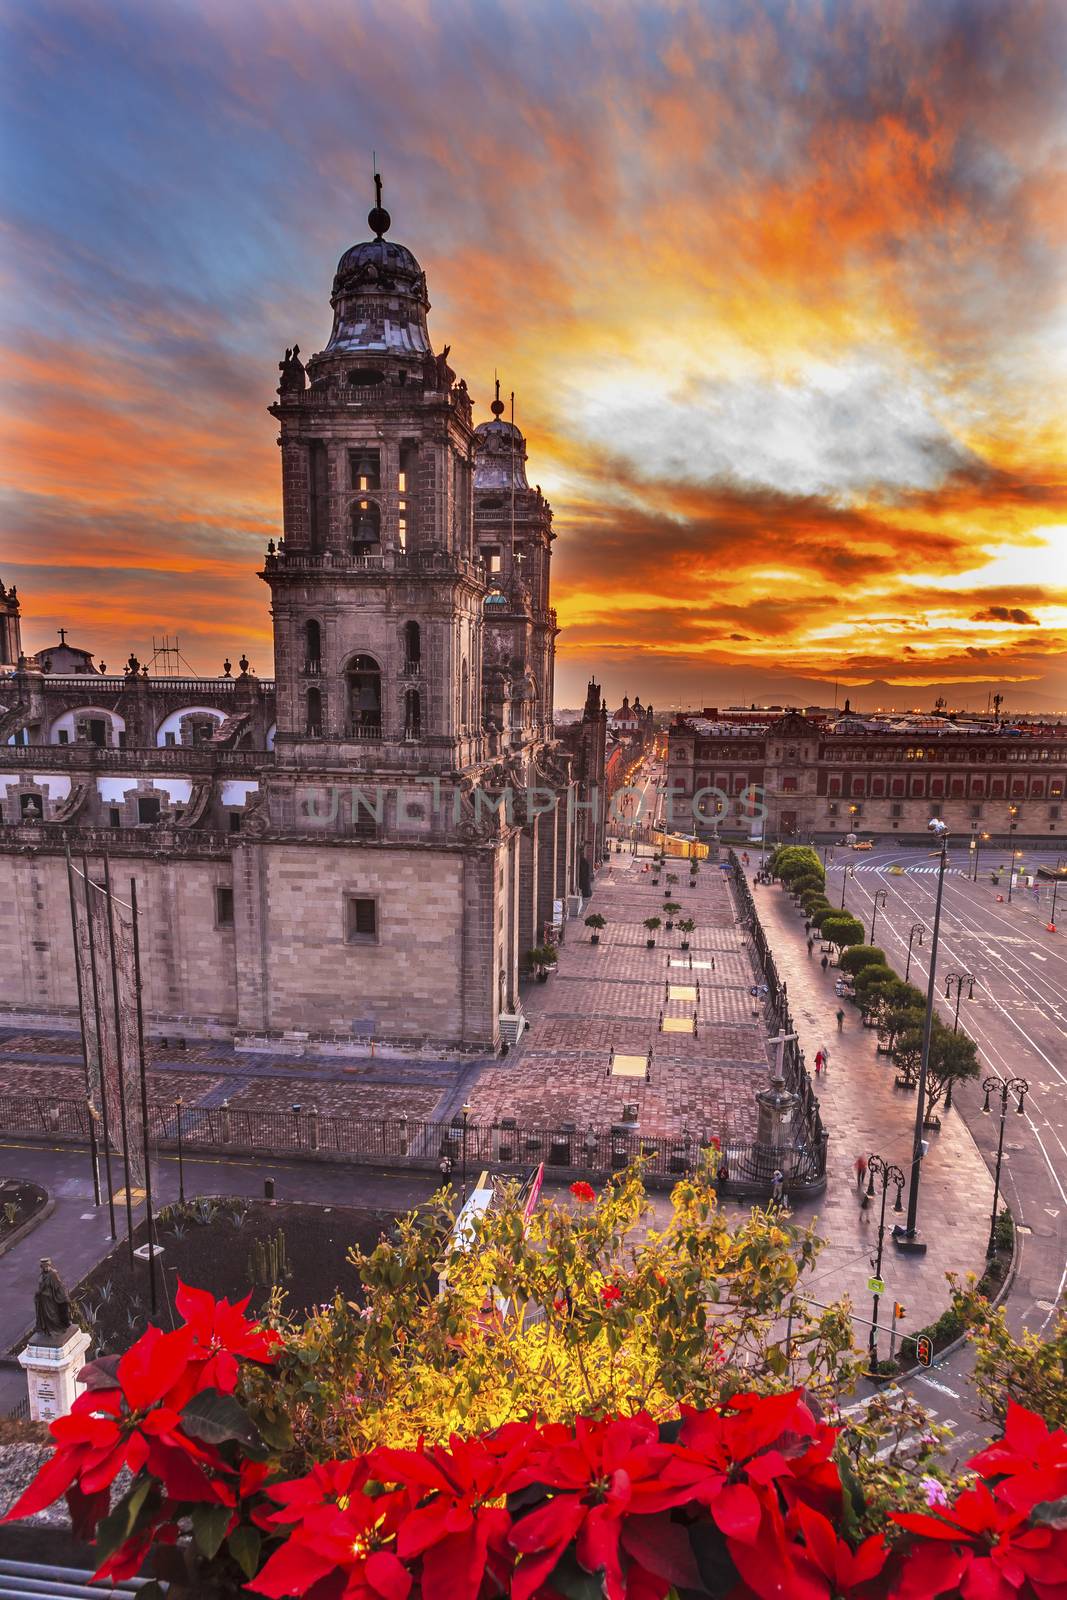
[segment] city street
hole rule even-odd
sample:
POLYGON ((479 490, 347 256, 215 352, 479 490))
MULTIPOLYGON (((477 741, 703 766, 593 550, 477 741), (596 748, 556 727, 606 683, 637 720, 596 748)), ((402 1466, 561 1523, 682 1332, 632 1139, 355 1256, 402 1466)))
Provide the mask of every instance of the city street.
MULTIPOLYGON (((1031 1087, 1021 1118, 1010 1101, 1004 1139, 1002 1194, 1018 1225, 1018 1270, 1006 1301, 1009 1327, 1043 1334, 1063 1299, 1067 1270, 1067 1070, 1067 957, 1061 935, 1046 932, 1051 888, 1043 891, 1040 908, 1020 880, 1007 904, 1007 871, 995 887, 988 872, 1009 860, 1006 852, 984 845, 976 882, 972 878, 967 840, 950 851, 945 883, 937 966, 937 1002, 942 1019, 951 1025, 955 1009, 955 985, 946 999, 944 982, 949 973, 974 974, 974 999, 964 985, 958 1024, 977 1042, 982 1077, 1024 1077, 1031 1087)), ((875 940, 901 975, 905 969, 909 930, 918 922, 927 929, 923 946, 913 945, 910 978, 922 988, 927 982, 938 860, 926 850, 879 846, 864 854, 838 846, 827 863, 828 898, 840 902, 842 867, 856 869, 845 885, 845 903, 870 929, 875 895, 884 890, 886 901, 878 908, 875 940)), ((943 1417, 956 1422, 957 1440, 983 1437, 965 1398, 971 1353, 965 1348, 913 1383, 918 1398, 935 1400, 943 1417), (942 1386, 936 1397, 924 1393, 931 1384, 942 1386)), ((953 1109, 960 1113, 992 1171, 996 1160, 1000 1098, 995 1092, 985 1117, 980 1080, 953 1094, 953 1109)), ((1056 854, 1026 851, 1018 864, 1022 875, 1031 867, 1056 864, 1056 854)), ((927 1233, 939 1223, 927 1213, 919 1221, 927 1233)))

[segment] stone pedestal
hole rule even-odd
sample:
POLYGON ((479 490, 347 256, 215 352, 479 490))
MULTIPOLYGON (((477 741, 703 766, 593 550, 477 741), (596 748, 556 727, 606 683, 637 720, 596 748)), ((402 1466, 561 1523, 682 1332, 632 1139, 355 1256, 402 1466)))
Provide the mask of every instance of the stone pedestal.
POLYGON ((85 1364, 90 1338, 89 1334, 77 1327, 73 1326, 64 1332, 51 1335, 36 1334, 17 1358, 27 1377, 31 1420, 48 1423, 69 1413, 74 1401, 84 1390, 85 1386, 77 1381, 77 1374, 85 1364))
POLYGON ((782 1077, 775 1074, 769 1087, 756 1093, 758 1121, 756 1139, 758 1144, 778 1149, 792 1145, 792 1126, 794 1113, 799 1098, 786 1088, 782 1077))

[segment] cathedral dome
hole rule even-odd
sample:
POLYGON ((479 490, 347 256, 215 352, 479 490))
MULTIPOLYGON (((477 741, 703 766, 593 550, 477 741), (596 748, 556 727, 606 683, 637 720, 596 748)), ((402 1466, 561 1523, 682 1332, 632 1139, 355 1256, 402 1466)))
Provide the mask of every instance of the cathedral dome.
POLYGON ((494 414, 492 420, 478 424, 474 430, 475 462, 474 482, 477 489, 528 489, 525 468, 527 453, 525 438, 516 425, 503 419, 504 404, 500 399, 500 387, 497 379, 495 398, 490 408, 494 414))
POLYGON ((340 257, 330 296, 335 322, 323 357, 367 354, 424 357, 431 349, 425 320, 429 305, 425 274, 411 250, 384 237, 390 225, 390 216, 381 204, 381 182, 376 175, 377 202, 368 215, 368 223, 376 237, 352 246, 340 257))

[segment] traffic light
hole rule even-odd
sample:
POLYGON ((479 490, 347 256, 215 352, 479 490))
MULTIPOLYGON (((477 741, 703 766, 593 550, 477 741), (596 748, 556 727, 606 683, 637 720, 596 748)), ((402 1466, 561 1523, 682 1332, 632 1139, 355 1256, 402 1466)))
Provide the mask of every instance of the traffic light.
POLYGON ((906 1315, 906 1307, 900 1302, 895 1302, 893 1312, 895 1319, 903 1319, 906 1315))
POLYGON ((932 1341, 929 1336, 918 1336, 916 1343, 916 1354, 918 1363, 922 1366, 927 1367, 931 1365, 933 1354, 932 1341))

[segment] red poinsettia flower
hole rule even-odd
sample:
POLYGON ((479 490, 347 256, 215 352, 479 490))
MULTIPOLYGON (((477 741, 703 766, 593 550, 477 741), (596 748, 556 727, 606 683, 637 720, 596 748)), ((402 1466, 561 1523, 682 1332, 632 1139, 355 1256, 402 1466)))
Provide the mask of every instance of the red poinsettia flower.
POLYGON ((476 1600, 488 1569, 498 1585, 505 1585, 515 1558, 506 1543, 512 1520, 501 1500, 517 1483, 518 1468, 529 1459, 530 1443, 537 1433, 531 1424, 517 1422, 483 1438, 463 1439, 453 1434, 447 1447, 421 1445, 415 1450, 377 1449, 368 1460, 371 1477, 405 1487, 409 1503, 399 1524, 396 1552, 403 1561, 421 1560, 422 1593, 446 1600, 476 1600))
POLYGON ((570 1185, 570 1193, 577 1200, 584 1203, 591 1203, 595 1201, 595 1193, 592 1187, 587 1181, 577 1180, 570 1185))
POLYGON ((610 1283, 603 1285, 600 1291, 600 1296, 603 1303, 607 1308, 618 1302, 622 1299, 622 1290, 615 1284, 610 1283))
POLYGON ((279 1600, 286 1596, 301 1596, 332 1575, 337 1575, 337 1585, 328 1591, 339 1600, 406 1600, 414 1581, 393 1548, 402 1496, 373 1497, 359 1490, 342 1504, 324 1502, 304 1508, 301 1519, 290 1530, 284 1543, 274 1551, 247 1587, 257 1593, 279 1600))
MULTIPOLYGON (((794 1565, 801 1571, 826 1581, 828 1594, 838 1600, 863 1599, 886 1564, 890 1552, 882 1534, 871 1535, 854 1550, 847 1542, 839 1537, 830 1519, 801 1502, 796 1508, 795 1516, 804 1540, 804 1551, 794 1556, 794 1565)), ((753 1552, 754 1559, 759 1560, 759 1552, 753 1552)))
POLYGON ((311 1510, 330 1505, 345 1509, 353 1496, 362 1492, 369 1475, 367 1457, 358 1457, 346 1460, 335 1460, 314 1464, 308 1475, 270 1485, 267 1494, 280 1508, 275 1511, 264 1510, 258 1513, 256 1519, 262 1527, 278 1527, 301 1521, 311 1510))
POLYGON ((1014 1509, 1028 1511, 1041 1502, 1057 1500, 1067 1495, 1067 1431, 1061 1429, 1051 1430, 1040 1416, 1009 1400, 1003 1436, 971 1459, 969 1465, 985 1479, 998 1479, 993 1492, 1014 1509))
POLYGON ((901 1600, 924 1600, 946 1592, 966 1600, 1016 1600, 1021 1591, 1031 1593, 1043 1600, 1058 1600, 1067 1590, 1067 1533, 1045 1526, 1027 1527, 1028 1511, 1017 1511, 996 1498, 984 1482, 961 1494, 953 1505, 938 1508, 937 1514, 891 1513, 891 1520, 919 1537, 921 1542, 908 1550, 904 1572, 893 1594, 901 1600))
POLYGON ((50 1424, 58 1449, 4 1519, 22 1518, 46 1507, 76 1483, 84 1496, 95 1496, 108 1489, 124 1466, 135 1474, 145 1467, 160 1480, 170 1499, 233 1504, 233 1492, 221 1479, 209 1478, 203 1466, 223 1467, 216 1452, 183 1435, 178 1407, 184 1400, 193 1335, 187 1327, 168 1334, 153 1326, 121 1357, 114 1369, 114 1386, 90 1388, 76 1399, 69 1414, 50 1424))
POLYGON ((555 1491, 546 1502, 514 1523, 509 1540, 521 1557, 512 1582, 512 1600, 529 1600, 546 1582, 564 1551, 574 1540, 578 1563, 590 1574, 603 1570, 607 1600, 623 1600, 627 1590, 620 1549, 625 1518, 636 1513, 660 1509, 659 1479, 672 1454, 670 1448, 660 1442, 655 1424, 645 1415, 601 1421, 578 1418, 573 1431, 561 1425, 546 1426, 514 1485, 539 1484, 555 1491))
POLYGON ((258 1322, 246 1318, 244 1313, 251 1296, 232 1304, 226 1298, 217 1300, 207 1291, 179 1282, 174 1304, 194 1337, 189 1359, 193 1365, 193 1393, 210 1387, 231 1395, 236 1389, 239 1371, 238 1358, 268 1363, 275 1361, 281 1337, 276 1331, 264 1329, 258 1322))

